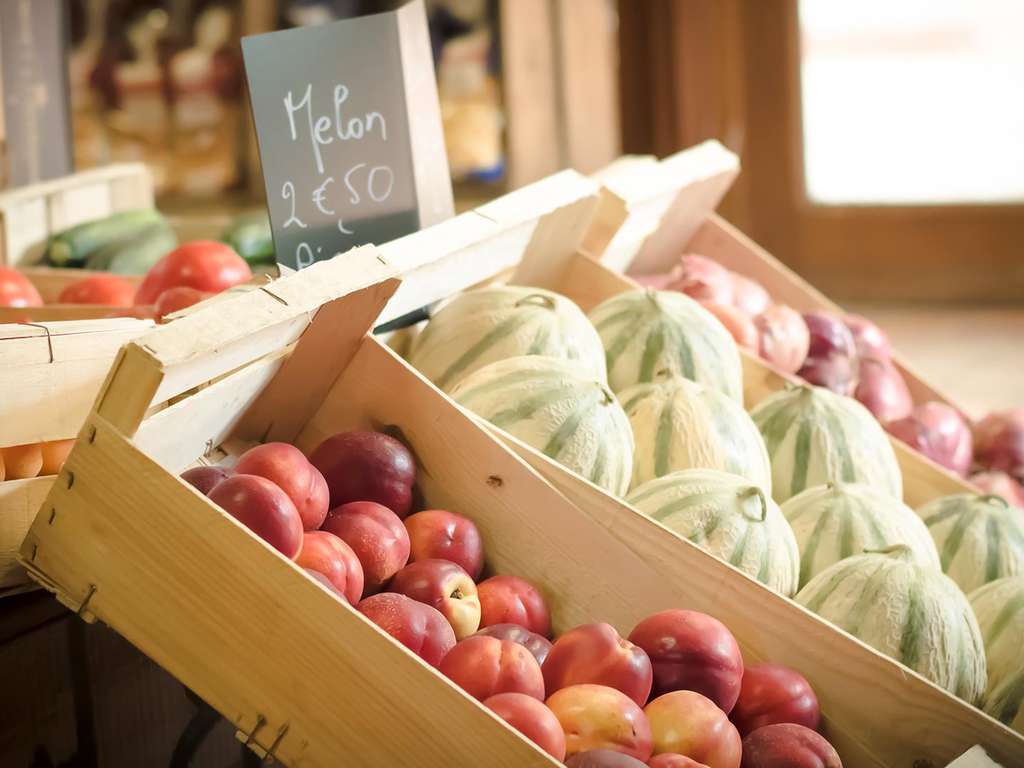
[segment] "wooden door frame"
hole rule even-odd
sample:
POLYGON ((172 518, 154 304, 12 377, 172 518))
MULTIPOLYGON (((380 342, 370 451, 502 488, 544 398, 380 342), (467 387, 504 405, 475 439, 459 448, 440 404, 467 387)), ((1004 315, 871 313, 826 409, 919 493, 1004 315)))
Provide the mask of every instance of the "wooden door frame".
POLYGON ((717 138, 741 156, 743 173, 723 206, 722 213, 825 292, 844 300, 1021 301, 1024 296, 1024 204, 962 205, 822 205, 808 200, 804 176, 800 74, 800 49, 797 0, 720 0, 654 0, 640 4, 621 0, 623 137, 626 150, 664 154, 706 138, 717 138))

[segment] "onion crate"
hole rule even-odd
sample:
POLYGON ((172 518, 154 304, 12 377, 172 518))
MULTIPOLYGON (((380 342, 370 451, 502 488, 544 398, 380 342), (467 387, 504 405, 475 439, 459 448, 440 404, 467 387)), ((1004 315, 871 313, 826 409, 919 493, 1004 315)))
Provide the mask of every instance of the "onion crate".
MULTIPOLYGON (((186 315, 123 348, 69 459, 21 551, 30 573, 84 618, 106 622, 223 713, 250 747, 286 765, 421 766, 552 766, 556 763, 176 476, 184 468, 265 440, 293 441, 306 452, 334 432, 355 428, 390 428, 401 435, 418 459, 419 490, 426 505, 462 511, 481 528, 492 571, 517 574, 539 585, 551 605, 556 633, 583 622, 606 621, 625 631, 651 612, 674 606, 708 611, 723 620, 738 638, 748 663, 771 659, 804 671, 820 695, 827 731, 851 767, 911 764, 912 759, 952 757, 978 741, 1002 757, 1024 755, 1020 738, 913 675, 904 675, 889 661, 645 517, 599 497, 594 510, 579 509, 366 331, 377 321, 396 287, 393 268, 369 246, 186 315)), ((420 305, 426 301, 406 290, 405 304, 420 305)))
MULTIPOLYGON (((639 275, 656 273, 667 270, 681 253, 694 253, 709 257, 731 270, 760 282, 776 302, 790 305, 799 312, 821 311, 844 314, 840 307, 735 227, 713 212, 718 200, 691 195, 662 210, 661 223, 636 230, 636 234, 619 240, 600 259, 616 271, 639 275), (687 226, 679 226, 680 217, 686 221, 687 226)), ((671 168, 673 158, 668 158, 657 165, 634 165, 620 170, 617 193, 632 207, 648 211, 652 208, 642 190, 660 181, 671 168)), ((949 397, 927 382, 894 353, 893 362, 905 380, 914 402, 940 401, 956 409, 970 421, 970 416, 949 397)), ((694 160, 705 168, 704 177, 713 174, 721 165, 721 160, 710 154, 694 160)))
MULTIPOLYGON (((33 324, 1 324, 0 332, 0 448, 74 438, 88 413, 95 396, 121 345, 153 326, 151 322, 129 319, 89 322, 60 322, 33 324)), ((22 590, 30 581, 16 561, 16 554, 54 479, 53 474, 35 477, 0 481, 0 595, 22 590)))

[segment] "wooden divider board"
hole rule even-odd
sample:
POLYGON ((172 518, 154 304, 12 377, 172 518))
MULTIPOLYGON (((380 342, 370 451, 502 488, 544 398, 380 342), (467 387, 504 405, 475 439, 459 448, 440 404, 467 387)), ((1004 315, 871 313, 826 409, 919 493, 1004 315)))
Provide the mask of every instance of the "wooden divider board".
POLYGON ((689 240, 708 214, 715 209, 739 173, 739 158, 715 140, 709 140, 656 162, 648 158, 623 158, 593 176, 626 203, 630 216, 604 251, 590 251, 616 271, 624 271, 634 259, 639 248, 668 259, 677 249, 677 243, 689 240))
MULTIPOLYGON (((59 322, 34 325, 0 325, 0 447, 71 438, 76 435, 91 407, 96 394, 120 346, 152 327, 152 322, 130 319, 87 322, 59 322)), ((29 479, 0 481, 0 596, 27 583, 27 576, 16 562, 16 554, 54 478, 48 476, 29 479)))
POLYGON ((827 732, 850 767, 932 764, 980 742, 1004 760, 1024 757, 1024 740, 876 653, 648 519, 600 494, 577 507, 377 341, 356 332, 372 324, 394 288, 387 266, 362 250, 352 256, 359 279, 334 261, 196 312, 128 346, 118 360, 66 468, 45 502, 52 515, 38 517, 21 552, 33 575, 85 618, 107 622, 225 715, 254 747, 287 765, 422 766, 555 766, 551 760, 267 546, 173 475, 218 445, 243 444, 279 430, 307 451, 331 433, 350 428, 397 428, 418 459, 420 489, 429 505, 455 509, 473 518, 483 533, 490 569, 522 576, 540 585, 552 607, 557 631, 588 621, 608 621, 625 633, 647 614, 672 606, 708 610, 730 624, 749 662, 771 659, 802 669, 822 697, 827 732), (307 327, 293 329, 321 296, 348 289, 348 296, 324 305, 307 327), (154 401, 180 393, 185 397, 146 418, 154 401), (175 446, 158 439, 174 427, 175 446))
POLYGON ((152 207, 154 203, 152 179, 148 169, 141 162, 107 166, 80 172, 69 176, 0 193, 0 265, 15 266, 30 266, 38 260, 46 240, 52 233, 123 210, 152 207))

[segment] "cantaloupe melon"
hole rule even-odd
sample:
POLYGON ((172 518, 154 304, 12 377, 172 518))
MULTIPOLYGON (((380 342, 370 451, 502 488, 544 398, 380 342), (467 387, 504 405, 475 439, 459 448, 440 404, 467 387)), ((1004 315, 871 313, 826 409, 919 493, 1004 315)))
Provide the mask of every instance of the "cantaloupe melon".
POLYGON ((415 338, 408 354, 409 362, 440 388, 449 392, 460 380, 490 363, 525 355, 543 356, 571 361, 581 374, 605 382, 606 378, 603 347, 599 336, 581 309, 568 298, 547 290, 514 286, 493 286, 469 291, 453 298, 443 305, 415 338))
POLYGON ((1024 666, 1024 574, 1000 579, 988 583, 969 594, 969 600, 979 624, 985 646, 988 669, 988 694, 1024 666))
POLYGON ((717 319, 690 297, 676 292, 638 289, 621 293, 606 300, 592 310, 589 317, 599 333, 605 349, 609 384, 615 393, 639 383, 653 382, 663 371, 701 383, 725 394, 742 405, 743 399, 743 384, 740 354, 733 338, 717 319))
POLYGON ((856 401, 820 387, 802 385, 789 387, 768 397, 751 411, 751 416, 762 434, 773 470, 772 492, 777 502, 782 503, 807 488, 832 482, 859 483, 870 485, 898 499, 902 499, 902 478, 893 448, 886 433, 866 408, 856 401))
POLYGON ((935 567, 919 564, 906 545, 896 545, 880 552, 863 554, 842 560, 821 572, 797 593, 796 601, 868 644, 972 704, 980 703, 986 686, 986 665, 983 642, 977 622, 966 597, 952 580, 935 567))
POLYGON ((632 490, 624 500, 641 512, 787 597, 793 595, 797 588, 799 567, 797 546, 793 533, 778 507, 762 489, 744 478, 717 470, 692 469, 674 472, 646 483, 632 490))
POLYGON ((748 414, 733 400, 716 390, 679 377, 653 383, 636 385, 620 392, 619 396, 633 429, 635 448, 632 482, 633 488, 674 471, 693 468, 717 469, 741 476, 770 493, 771 487, 771 468, 762 438, 748 414))
POLYGON ((987 583, 1003 577, 1024 573, 1024 521, 1019 510, 1011 508, 1000 495, 957 494, 940 498, 918 508, 917 512, 926 524, 938 550, 943 571, 968 593, 987 583))
POLYGON ((633 438, 628 419, 614 395, 602 381, 581 375, 574 363, 549 357, 524 356, 501 361, 482 368, 461 381, 451 394, 456 401, 484 419, 612 493, 621 496, 628 489, 632 468, 633 438))
POLYGON ((811 578, 840 560, 872 550, 882 549, 895 544, 906 544, 922 564, 939 568, 939 558, 928 530, 919 517, 907 506, 887 493, 863 484, 831 483, 807 489, 783 503, 781 509, 793 529, 800 551, 800 586, 805 585, 811 578))

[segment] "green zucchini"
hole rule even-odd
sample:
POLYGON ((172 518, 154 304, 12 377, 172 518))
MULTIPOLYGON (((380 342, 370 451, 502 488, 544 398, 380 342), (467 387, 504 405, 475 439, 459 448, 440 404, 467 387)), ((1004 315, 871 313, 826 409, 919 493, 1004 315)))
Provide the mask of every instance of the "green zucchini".
POLYGON ((47 244, 46 257, 50 264, 59 267, 82 267, 94 251, 111 242, 123 239, 136 233, 145 227, 165 221, 163 217, 156 209, 138 209, 116 213, 103 219, 96 220, 77 225, 52 236, 47 244))
POLYGON ((94 251, 89 257, 85 265, 87 269, 127 275, 143 275, 162 257, 177 246, 178 242, 175 232, 166 222, 159 222, 145 227, 124 238, 110 242, 94 251))
POLYGON ((275 255, 270 222, 268 217, 264 212, 239 215, 221 236, 221 240, 230 246, 252 266, 275 263, 275 255))

